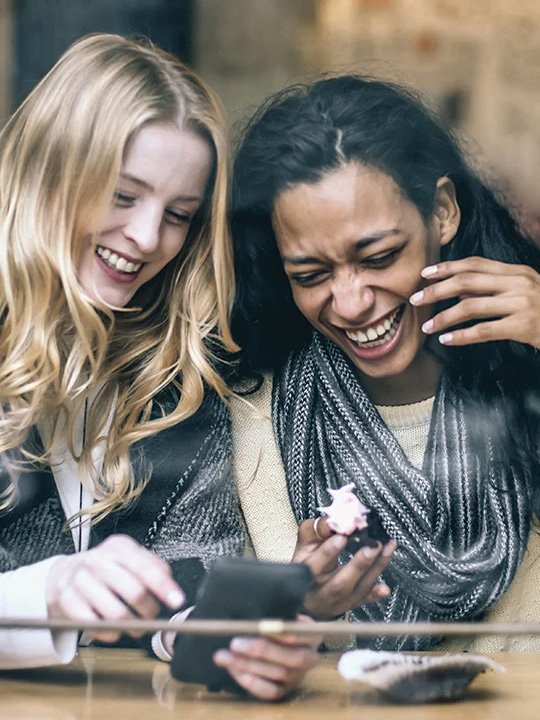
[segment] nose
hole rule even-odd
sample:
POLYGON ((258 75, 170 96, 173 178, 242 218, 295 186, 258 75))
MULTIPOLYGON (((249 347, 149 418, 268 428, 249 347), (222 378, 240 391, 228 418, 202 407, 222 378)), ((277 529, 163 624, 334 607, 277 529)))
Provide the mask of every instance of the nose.
POLYGON ((364 321, 366 313, 368 313, 372 306, 374 301, 374 294, 372 289, 363 282, 359 274, 355 273, 345 277, 342 276, 334 280, 332 287, 332 298, 331 305, 333 313, 339 321, 351 324, 357 324, 364 321))
POLYGON ((136 244, 139 249, 144 253, 149 254, 155 251, 159 244, 162 218, 162 212, 161 208, 153 207, 146 205, 132 208, 128 221, 124 227, 124 233, 127 238, 136 244))

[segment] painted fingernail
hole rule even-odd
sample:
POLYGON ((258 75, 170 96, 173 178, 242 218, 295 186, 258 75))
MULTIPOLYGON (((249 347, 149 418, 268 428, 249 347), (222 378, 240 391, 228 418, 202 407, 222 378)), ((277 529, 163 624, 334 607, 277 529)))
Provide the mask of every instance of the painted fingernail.
POLYGON ((446 333, 440 336, 439 337, 439 342, 444 345, 445 344, 451 343, 453 341, 454 337, 453 333, 446 333))
POLYGON ((365 557, 369 559, 373 558, 377 555, 378 555, 380 550, 380 546, 375 546, 377 547, 368 547, 364 548, 363 552, 365 557))
POLYGON ((433 328, 433 320, 429 319, 431 320, 426 321, 422 326, 422 331, 425 333, 430 333, 433 328))
POLYGON ((438 269, 438 265, 433 265, 425 268, 421 271, 422 278, 423 277, 428 277, 433 275, 437 273, 438 269))
POLYGON ((230 649, 234 652, 247 652, 251 647, 251 643, 249 639, 243 638, 233 638, 230 644, 230 649))
POLYGON ((233 657, 232 653, 224 649, 219 649, 221 650, 216 651, 213 656, 213 660, 216 664, 224 666, 229 664, 233 661, 233 657))
POLYGON ((424 292, 422 291, 418 291, 411 296, 409 300, 412 305, 419 303, 422 300, 424 296, 424 292))
POLYGON ((346 536, 338 534, 335 534, 330 540, 333 547, 338 550, 343 550, 346 545, 348 540, 346 536))
POLYGON ((180 591, 172 590, 167 595, 167 604, 172 608, 176 608, 181 607, 185 600, 185 596, 180 591))

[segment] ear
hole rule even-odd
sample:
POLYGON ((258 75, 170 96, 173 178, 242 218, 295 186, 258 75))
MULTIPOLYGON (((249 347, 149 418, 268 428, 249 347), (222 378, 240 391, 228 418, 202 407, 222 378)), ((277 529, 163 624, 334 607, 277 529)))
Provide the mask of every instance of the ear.
POLYGON ((454 237, 459 227, 461 216, 460 209, 456 197, 455 187, 452 181, 448 177, 444 176, 437 180, 435 198, 435 206, 432 220, 433 228, 437 235, 440 246, 448 244, 454 237))

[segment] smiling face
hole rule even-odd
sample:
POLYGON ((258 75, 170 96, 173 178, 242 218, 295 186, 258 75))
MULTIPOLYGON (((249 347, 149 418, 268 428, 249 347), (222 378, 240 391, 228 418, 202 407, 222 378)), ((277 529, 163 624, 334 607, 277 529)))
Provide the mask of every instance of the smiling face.
POLYGON ((421 324, 433 315, 433 307, 413 307, 408 298, 425 283, 420 276, 421 269, 437 261, 441 245, 449 241, 455 232, 455 201, 441 180, 436 195, 437 205, 432 219, 426 224, 414 204, 405 198, 391 177, 378 170, 355 163, 350 163, 327 174, 317 183, 296 185, 280 194, 274 206, 273 224, 285 271, 290 281, 295 302, 308 321, 343 350, 359 371, 367 390, 375 401, 384 404, 397 404, 421 399, 434 392, 438 374, 432 355, 426 351, 426 337, 421 330, 421 324))
POLYGON ((99 226, 89 228, 78 262, 77 271, 80 284, 89 297, 112 307, 125 307, 140 288, 158 274, 180 251, 185 241, 193 217, 202 203, 212 167, 212 152, 207 141, 192 131, 169 124, 154 123, 143 127, 133 138, 127 148, 111 206, 99 226), (97 233, 97 245, 91 243, 91 236, 97 233))

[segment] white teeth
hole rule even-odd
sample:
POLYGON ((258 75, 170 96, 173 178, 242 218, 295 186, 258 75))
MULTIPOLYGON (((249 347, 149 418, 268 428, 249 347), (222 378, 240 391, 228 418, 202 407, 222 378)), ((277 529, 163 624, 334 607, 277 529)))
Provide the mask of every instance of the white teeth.
POLYGON ((372 328, 368 328, 366 333, 369 340, 376 340, 378 336, 376 331, 372 328))
POLYGON ((98 246, 96 250, 97 254, 111 267, 117 270, 128 274, 137 272, 141 267, 143 263, 134 263, 129 261, 106 248, 98 246))
POLYGON ((386 343, 393 338, 397 331, 401 317, 399 306, 392 314, 392 315, 377 325, 369 328, 364 331, 359 330, 355 332, 346 331, 346 334, 349 339, 359 344, 369 343, 369 347, 376 347, 386 343))

